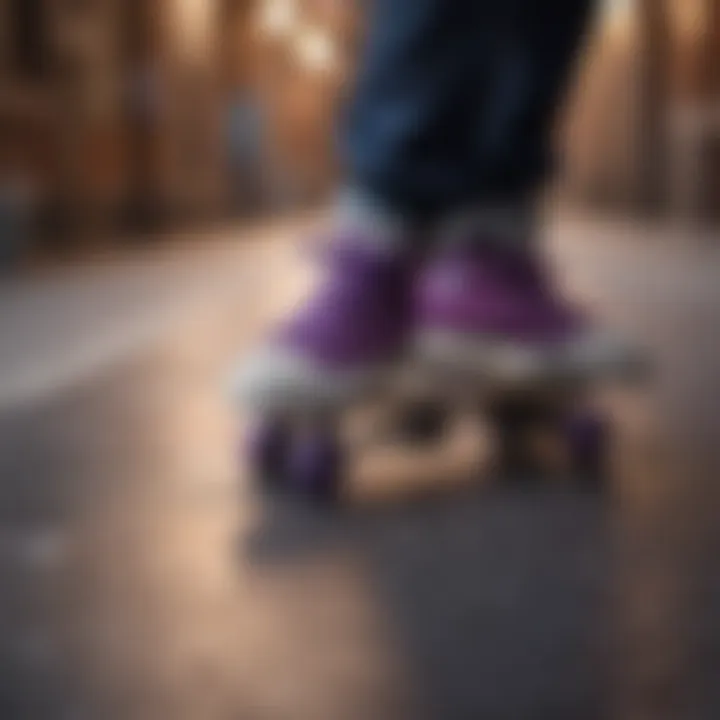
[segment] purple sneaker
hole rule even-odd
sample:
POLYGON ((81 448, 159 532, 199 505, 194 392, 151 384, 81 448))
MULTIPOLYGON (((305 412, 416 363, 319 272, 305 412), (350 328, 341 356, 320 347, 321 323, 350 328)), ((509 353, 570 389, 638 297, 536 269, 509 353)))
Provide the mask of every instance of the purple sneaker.
POLYGON ((417 321, 417 348, 421 358, 455 372, 491 381, 531 383, 589 376, 618 371, 633 361, 629 345, 590 326, 581 313, 558 295, 541 263, 530 251, 484 246, 448 248, 430 264, 420 281, 416 303, 417 321))
POLYGON ((320 287, 301 309, 277 330, 270 342, 243 366, 235 384, 236 393, 245 405, 267 412, 280 413, 337 407, 372 389, 396 364, 406 347, 410 327, 412 292, 415 264, 408 254, 393 250, 385 250, 351 237, 338 242, 326 253, 327 273, 320 287))

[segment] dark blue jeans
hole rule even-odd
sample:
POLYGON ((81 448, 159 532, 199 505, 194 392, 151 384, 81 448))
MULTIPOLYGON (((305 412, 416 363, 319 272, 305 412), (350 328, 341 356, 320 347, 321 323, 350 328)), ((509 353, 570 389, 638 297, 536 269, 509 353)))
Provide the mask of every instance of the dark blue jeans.
POLYGON ((531 202, 553 165, 552 134, 557 109, 594 4, 593 0, 373 0, 367 41, 354 94, 343 126, 342 149, 350 184, 392 209, 418 218, 476 206, 513 204, 531 202))

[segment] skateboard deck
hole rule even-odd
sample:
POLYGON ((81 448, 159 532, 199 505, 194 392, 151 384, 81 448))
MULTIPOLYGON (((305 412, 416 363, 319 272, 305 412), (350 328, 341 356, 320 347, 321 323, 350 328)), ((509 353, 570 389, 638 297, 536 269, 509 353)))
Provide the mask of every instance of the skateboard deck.
POLYGON ((606 482, 610 469, 612 423, 594 404, 593 397, 597 389, 606 383, 626 384, 644 378, 637 373, 616 377, 588 373, 545 378, 542 382, 509 382, 505 379, 470 377, 414 365, 400 369, 382 392, 367 396, 341 408, 314 408, 294 417, 267 419, 255 428, 249 447, 249 456, 254 475, 264 487, 282 487, 316 500, 333 503, 340 495, 347 469, 355 456, 375 444, 395 443, 410 448, 440 446, 458 414, 476 414, 490 431, 493 475, 505 482, 517 482, 555 473, 566 473, 584 487, 600 489, 606 482), (365 432, 346 433, 348 418, 362 417, 365 432))

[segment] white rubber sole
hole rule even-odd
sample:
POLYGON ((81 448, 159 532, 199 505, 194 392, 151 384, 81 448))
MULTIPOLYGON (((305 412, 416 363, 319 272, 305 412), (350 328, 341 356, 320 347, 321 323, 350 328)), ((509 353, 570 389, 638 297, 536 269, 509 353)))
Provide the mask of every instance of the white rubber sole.
POLYGON ((478 384, 482 386, 535 386, 574 383, 581 384, 605 380, 631 381, 646 376, 647 366, 640 353, 621 340, 601 332, 587 333, 571 341, 549 345, 523 344, 496 338, 472 336, 453 332, 431 330, 416 335, 414 355, 422 365, 444 375, 449 379, 478 384))
POLYGON ((238 371, 233 374, 230 381, 230 394, 234 402, 245 409, 271 415, 304 415, 338 411, 389 387, 397 370, 397 364, 385 363, 352 370, 338 370, 314 364, 305 358, 277 348, 267 348, 244 361, 238 371))
POLYGON ((453 398, 460 394, 519 388, 547 388, 584 386, 604 381, 635 382, 646 378, 648 368, 638 352, 611 336, 599 333, 587 334, 568 343, 550 345, 522 345, 501 340, 441 331, 427 331, 417 335, 410 353, 404 360, 351 370, 338 370, 309 362, 307 358, 293 354, 281 348, 266 348, 243 362, 231 378, 229 391, 234 402, 243 409, 271 416, 301 417, 337 413, 376 397, 413 394, 413 388, 418 392, 448 393, 453 398))

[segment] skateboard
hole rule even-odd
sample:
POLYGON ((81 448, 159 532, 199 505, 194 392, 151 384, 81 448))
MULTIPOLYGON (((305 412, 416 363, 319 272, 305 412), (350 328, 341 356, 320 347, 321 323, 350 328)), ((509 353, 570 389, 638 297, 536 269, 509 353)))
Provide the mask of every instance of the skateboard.
MULTIPOLYGON (((593 402, 593 394, 604 378, 592 376, 557 379, 540 383, 479 383, 476 378, 453 377, 453 382, 438 383, 435 375, 431 381, 406 387, 398 380, 390 391, 374 401, 379 406, 371 435, 374 440, 388 441, 410 448, 440 446, 455 415, 469 412, 478 415, 490 432, 492 476, 504 483, 527 483, 552 474, 563 474, 584 488, 601 490, 609 480, 613 423, 593 402)), ((349 406, 340 410, 310 413, 292 418, 266 418, 256 424, 248 439, 245 455, 249 462, 252 475, 261 488, 288 491, 320 503, 333 504, 342 496, 342 488, 354 456, 369 444, 348 442, 342 430, 344 416, 354 409, 349 406)), ((637 380, 640 376, 636 373, 622 380, 637 380)))

